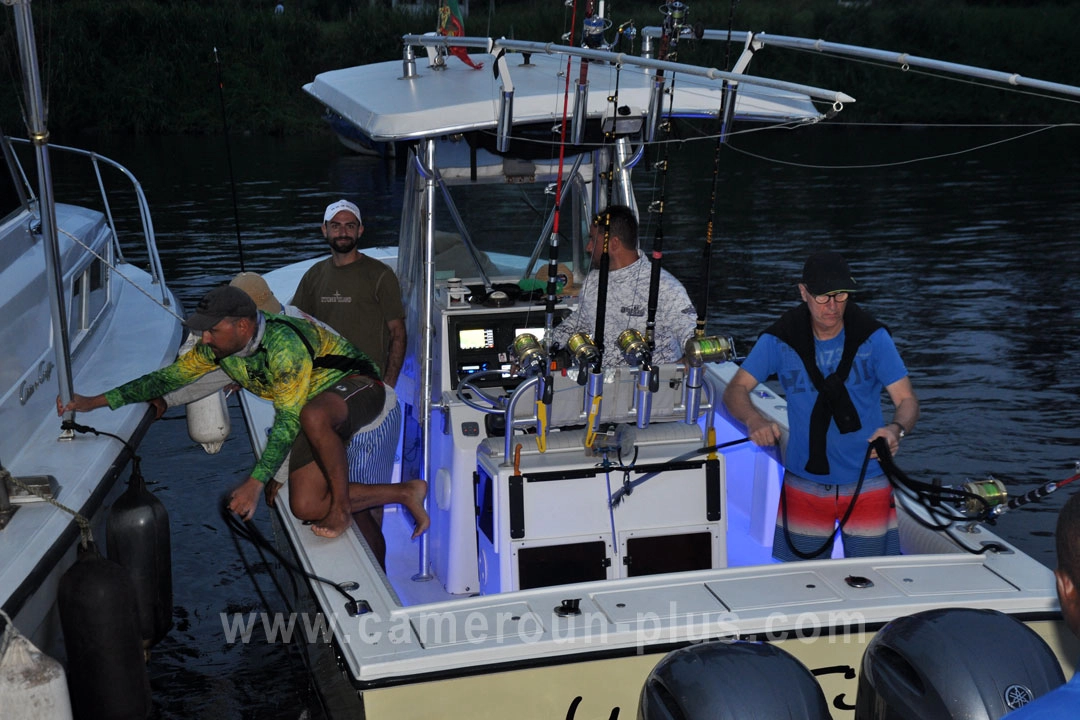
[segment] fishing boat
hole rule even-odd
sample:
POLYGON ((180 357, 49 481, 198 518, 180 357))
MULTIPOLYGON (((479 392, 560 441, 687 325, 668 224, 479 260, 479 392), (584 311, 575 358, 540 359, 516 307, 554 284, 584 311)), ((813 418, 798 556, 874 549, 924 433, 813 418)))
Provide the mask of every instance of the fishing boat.
MULTIPOLYGON (((405 512, 386 513, 387 568, 384 573, 356 530, 328 541, 292 516, 283 492, 273 513, 276 541, 296 570, 280 566, 295 625, 317 630, 301 642, 332 717, 614 718, 646 717, 998 717, 1063 680, 1079 653, 1061 621, 1052 572, 992 531, 983 521, 1026 502, 991 484, 931 491, 898 486, 902 556, 828 559, 784 564, 770 558, 782 470, 779 452, 754 446, 718 400, 738 367, 737 351, 719 327, 690 339, 684 364, 652 366, 634 338, 626 343, 629 367, 598 369, 583 360, 565 371, 550 371, 544 338, 576 302, 585 276, 584 241, 594 214, 611 203, 629 205, 645 220, 662 202, 639 208, 631 175, 657 180, 664 167, 647 159, 675 120, 713 123, 717 149, 735 124, 809 130, 856 100, 847 93, 748 74, 754 55, 770 48, 801 47, 966 75, 1076 97, 1078 88, 900 54, 760 33, 696 30, 684 22, 686 6, 672 2, 661 27, 643 29, 642 55, 624 53, 604 35, 628 33, 595 16, 587 19, 582 46, 500 39, 406 35, 402 59, 320 73, 304 90, 372 140, 408 147, 399 246, 364 250, 397 270, 406 305, 409 346, 397 391, 407 421, 398 472, 427 480, 431 529, 415 541, 405 512), (743 49, 731 72, 672 61, 678 40, 692 35, 701 40, 734 38, 743 49), (521 206, 520 225, 491 228, 483 210, 497 202, 521 206), (467 48, 487 70, 475 71, 452 58, 451 48, 467 48), (538 269, 567 283, 548 282, 535 287, 538 269)), ((274 408, 246 393, 241 400, 255 451, 263 450, 274 408)), ((278 298, 288 298, 315 257, 271 271, 265 276, 278 298)), ((752 399, 763 413, 786 429, 785 399, 761 384, 752 399)))
POLYGON ((0 342, 4 349, 0 403, 0 465, 0 604, 22 634, 53 657, 64 658, 57 603, 58 582, 76 558, 76 547, 92 539, 103 554, 107 552, 104 528, 106 513, 124 486, 118 480, 155 415, 144 403, 93 416, 89 427, 73 416, 57 417, 57 399, 71 400, 73 388, 108 388, 167 364, 174 358, 180 339, 180 309, 163 276, 147 201, 137 180, 125 167, 94 153, 48 142, 29 2, 16 2, 13 7, 26 86, 28 141, 0 134, 4 162, 0 177, 0 303, 0 342), (55 184, 84 199, 78 205, 56 202, 55 184), (86 198, 100 197, 99 206, 87 206, 86 198))

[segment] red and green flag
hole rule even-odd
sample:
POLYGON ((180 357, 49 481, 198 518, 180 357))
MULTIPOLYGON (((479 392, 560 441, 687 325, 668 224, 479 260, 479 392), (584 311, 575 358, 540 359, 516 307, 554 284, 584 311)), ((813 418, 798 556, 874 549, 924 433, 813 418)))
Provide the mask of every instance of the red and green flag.
MULTIPOLYGON (((463 18, 457 0, 441 0, 439 8, 439 24, 438 31, 441 35, 451 37, 461 37, 465 35, 463 18)), ((482 69, 483 63, 474 63, 468 55, 466 48, 460 47, 450 47, 449 52, 460 59, 469 66, 477 70, 482 69)))

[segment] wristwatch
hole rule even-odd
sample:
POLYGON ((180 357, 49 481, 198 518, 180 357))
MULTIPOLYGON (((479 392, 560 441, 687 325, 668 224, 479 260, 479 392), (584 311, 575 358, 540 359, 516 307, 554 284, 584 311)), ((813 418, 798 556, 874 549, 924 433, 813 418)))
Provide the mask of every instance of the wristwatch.
POLYGON ((895 425, 899 430, 899 438, 901 439, 905 438, 907 432, 905 428, 902 424, 897 421, 893 421, 888 424, 891 425, 895 425))

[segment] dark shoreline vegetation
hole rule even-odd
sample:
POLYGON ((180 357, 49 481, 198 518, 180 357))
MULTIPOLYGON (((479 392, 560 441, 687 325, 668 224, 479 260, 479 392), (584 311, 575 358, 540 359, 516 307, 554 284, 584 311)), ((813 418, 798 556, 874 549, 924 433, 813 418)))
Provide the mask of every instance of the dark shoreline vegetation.
MULTIPOLYGON (((51 131, 55 141, 87 134, 221 134, 223 100, 230 132, 291 135, 325 131, 320 107, 300 89, 320 71, 401 57, 400 35, 435 29, 435 11, 373 7, 363 0, 285 0, 286 12, 274 15, 275 1, 205 0, 35 0, 33 6, 51 131)), ((732 28, 878 47, 1066 83, 1080 83, 1080 43, 1074 42, 1074 29, 1080 25, 1080 4, 1070 2, 1030 3, 1000 1, 918 0, 839 3, 835 0, 743 0, 734 6, 732 28)), ((849 63, 813 54, 767 48, 751 62, 750 72, 849 92, 858 100, 836 118, 842 122, 1017 123, 1071 122, 1076 120, 1075 105, 930 78, 865 63, 849 63)), ((572 11, 556 0, 540 9, 536 0, 494 0, 495 11, 489 18, 487 2, 475 0, 465 26, 468 35, 503 36, 560 42, 572 11)), ((12 13, 5 7, 0 20, 0 43, 5 70, 0 71, 0 127, 12 135, 24 136, 12 13)), ((616 24, 632 18, 637 28, 660 24, 659 3, 607 0, 607 14, 616 24)), ((689 0, 690 20, 715 29, 728 28, 731 3, 718 0, 689 0)), ((727 67, 724 43, 682 43, 678 60, 721 68, 727 67)), ((733 62, 742 47, 732 47, 733 62)), ((580 38, 580 14, 574 35, 580 38)))

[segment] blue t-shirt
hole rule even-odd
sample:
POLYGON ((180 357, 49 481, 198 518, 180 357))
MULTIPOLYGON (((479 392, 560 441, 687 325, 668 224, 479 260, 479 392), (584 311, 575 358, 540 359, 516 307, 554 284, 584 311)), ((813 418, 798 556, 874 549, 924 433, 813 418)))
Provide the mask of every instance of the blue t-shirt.
POLYGON ((1062 718, 1072 718, 1080 716, 1080 673, 1076 673, 1067 683, 1040 697, 1034 701, 1006 715, 1003 720, 1058 720, 1062 718))
MULTIPOLYGON (((883 388, 907 376, 907 370, 887 330, 879 328, 858 348, 854 362, 845 384, 860 419, 861 430, 841 435, 834 421, 830 420, 827 435, 827 456, 830 472, 826 475, 812 475, 804 469, 809 459, 809 436, 811 412, 819 396, 800 357, 792 347, 770 334, 762 334, 741 367, 762 383, 773 374, 777 375, 787 402, 790 436, 784 460, 786 468, 801 477, 826 484, 851 484, 858 481, 869 438, 884 423, 881 403, 883 388)), ((815 358, 823 376, 829 376, 838 366, 843 353, 845 334, 842 330, 837 337, 823 341, 815 339, 815 358)), ((883 472, 875 459, 867 466, 866 477, 876 477, 883 472)))

